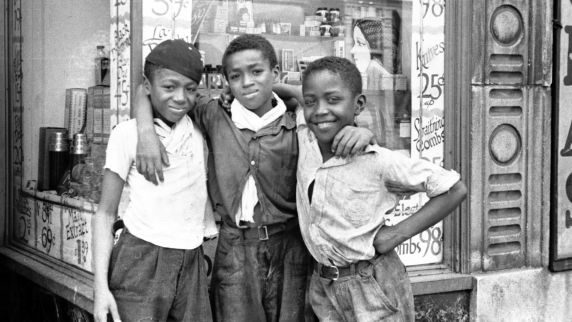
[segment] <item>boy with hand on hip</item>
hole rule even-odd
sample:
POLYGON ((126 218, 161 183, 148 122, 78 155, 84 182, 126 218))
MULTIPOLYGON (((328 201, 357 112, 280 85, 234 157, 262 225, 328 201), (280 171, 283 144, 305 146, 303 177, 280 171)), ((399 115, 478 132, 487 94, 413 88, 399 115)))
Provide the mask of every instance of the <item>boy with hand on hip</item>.
POLYGON ((312 308, 321 321, 414 321, 413 296, 405 268, 394 250, 396 246, 443 219, 462 202, 466 195, 466 188, 455 171, 447 170, 423 160, 413 160, 399 153, 377 146, 368 146, 363 154, 346 158, 333 158, 331 147, 334 138, 343 127, 354 124, 354 119, 364 107, 366 99, 362 92, 361 76, 355 65, 346 59, 337 57, 326 57, 310 63, 304 73, 302 90, 303 100, 303 120, 299 114, 298 127, 300 154, 298 166, 297 197, 300 226, 305 243, 316 262, 310 285, 309 295, 312 308), (398 195, 389 191, 388 187, 402 191, 426 192, 430 199, 420 210, 395 226, 384 226, 384 215, 392 210, 399 199, 398 195))
POLYGON ((203 66, 197 49, 181 40, 167 40, 156 46, 146 58, 144 70, 144 88, 151 101, 154 116, 153 129, 165 147, 170 159, 170 166, 164 170, 165 183, 158 186, 149 182, 137 172, 135 164, 137 140, 137 125, 134 119, 118 124, 114 129, 108 142, 101 200, 93 220, 94 268, 94 316, 96 321, 106 321, 109 312, 114 321, 212 321, 202 246, 203 237, 216 234, 216 227, 207 193, 205 151, 202 134, 196 129, 187 113, 194 107, 203 66), (130 186, 130 201, 123 216, 125 228, 114 247, 112 228, 125 182, 130 186))
MULTIPOLYGON (((222 61, 223 70, 234 98, 228 112, 216 101, 200 104, 189 114, 206 136, 209 143, 212 170, 214 175, 209 178, 209 189, 213 203, 223 205, 216 208, 222 219, 212 279, 216 321, 303 321, 305 317, 305 295, 310 257, 300 235, 296 205, 296 170, 298 158, 298 145, 296 133, 296 114, 292 111, 287 111, 284 103, 273 91, 273 85, 279 80, 279 69, 274 47, 261 35, 244 34, 234 39, 225 50, 222 61)), ((149 116, 148 99, 138 93, 137 116, 140 134, 147 138, 140 143, 142 169, 150 179, 160 172, 162 158, 154 134, 148 130, 149 116)), ((374 135, 366 129, 347 128, 341 134, 340 151, 358 150, 366 146, 374 135)))

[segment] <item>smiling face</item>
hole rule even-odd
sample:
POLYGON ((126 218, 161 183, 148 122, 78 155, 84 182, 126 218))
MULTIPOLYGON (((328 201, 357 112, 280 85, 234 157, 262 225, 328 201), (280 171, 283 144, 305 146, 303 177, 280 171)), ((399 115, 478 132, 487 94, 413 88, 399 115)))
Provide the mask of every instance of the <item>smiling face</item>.
POLYGON ((226 71, 227 77, 231 91, 235 98, 244 106, 259 116, 262 116, 272 108, 272 88, 274 83, 278 81, 279 73, 278 66, 270 66, 269 60, 263 56, 262 51, 255 49, 248 49, 233 53, 226 58, 226 71))
POLYGON ((353 32, 354 45, 350 51, 353 56, 356 65, 358 69, 361 73, 365 72, 371 60, 371 50, 369 44, 360 28, 357 26, 355 26, 353 32))
POLYGON ((320 70, 314 72, 304 79, 303 87, 304 107, 304 117, 309 128, 316 136, 323 156, 325 151, 331 151, 331 145, 336 134, 344 127, 348 125, 353 125, 355 116, 359 114, 365 105, 365 97, 361 94, 353 94, 349 87, 342 79, 339 74, 333 73, 327 70, 320 70))
POLYGON ((191 79, 183 75, 169 69, 163 68, 159 68, 153 72, 151 80, 145 78, 145 91, 150 97, 152 105, 154 110, 162 120, 169 124, 175 123, 188 113, 195 104, 197 93, 197 83, 191 79))

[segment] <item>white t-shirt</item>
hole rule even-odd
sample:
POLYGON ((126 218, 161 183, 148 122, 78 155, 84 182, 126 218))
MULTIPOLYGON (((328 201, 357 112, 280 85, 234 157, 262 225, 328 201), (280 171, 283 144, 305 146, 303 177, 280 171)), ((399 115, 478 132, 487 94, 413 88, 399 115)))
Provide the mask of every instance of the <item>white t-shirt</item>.
POLYGON ((194 126, 189 117, 185 116, 171 128, 158 119, 154 120, 155 130, 168 152, 170 166, 163 169, 164 181, 157 186, 146 180, 144 176, 138 173, 135 163, 136 158, 137 132, 136 120, 132 119, 118 124, 112 132, 108 143, 105 168, 119 175, 130 186, 130 200, 122 218, 130 233, 153 244, 163 247, 181 249, 193 249, 201 245, 204 237, 216 234, 216 227, 207 194, 204 142, 202 134, 194 126))

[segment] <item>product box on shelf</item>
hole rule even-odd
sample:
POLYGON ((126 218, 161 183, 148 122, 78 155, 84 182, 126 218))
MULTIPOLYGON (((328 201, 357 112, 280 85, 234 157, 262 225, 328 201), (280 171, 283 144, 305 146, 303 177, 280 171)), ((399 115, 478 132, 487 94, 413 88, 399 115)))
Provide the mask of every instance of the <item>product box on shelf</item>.
POLYGON ((93 86, 88 89, 88 98, 86 122, 86 128, 85 132, 89 142, 100 143, 107 143, 111 130, 111 120, 110 97, 110 89, 106 86, 93 86))
POLYGON ((235 25, 246 28, 248 26, 254 24, 253 7, 252 0, 236 0, 236 7, 235 5, 236 10, 233 16, 236 20, 235 25))
POLYGON ((70 140, 74 134, 82 132, 84 130, 86 117, 87 90, 83 88, 67 88, 65 95, 65 109, 64 126, 68 131, 68 135, 70 140))

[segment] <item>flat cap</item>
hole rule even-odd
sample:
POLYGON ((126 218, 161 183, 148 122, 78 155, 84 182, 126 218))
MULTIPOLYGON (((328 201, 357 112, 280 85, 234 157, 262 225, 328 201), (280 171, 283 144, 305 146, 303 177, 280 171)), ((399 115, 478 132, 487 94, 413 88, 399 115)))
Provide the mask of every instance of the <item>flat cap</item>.
POLYGON ((199 83, 201 79, 201 75, 203 71, 203 65, 199 51, 192 45, 181 39, 177 39, 173 40, 166 40, 160 43, 147 55, 146 60, 148 62, 172 70, 185 76, 199 83))

